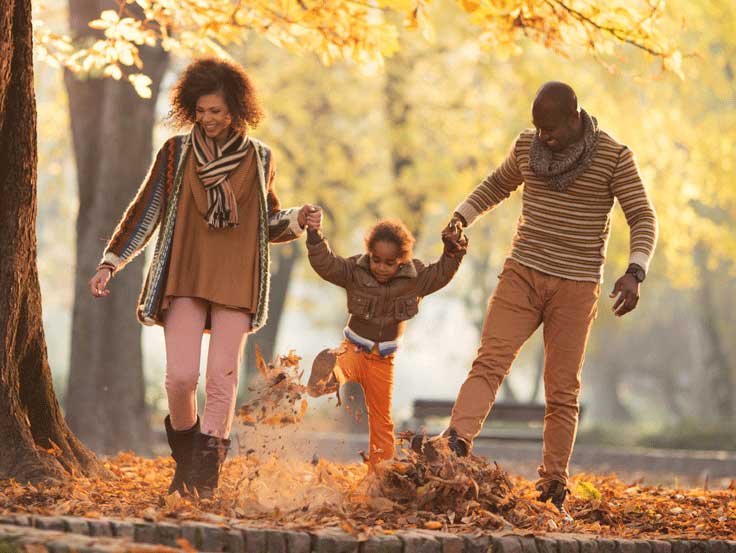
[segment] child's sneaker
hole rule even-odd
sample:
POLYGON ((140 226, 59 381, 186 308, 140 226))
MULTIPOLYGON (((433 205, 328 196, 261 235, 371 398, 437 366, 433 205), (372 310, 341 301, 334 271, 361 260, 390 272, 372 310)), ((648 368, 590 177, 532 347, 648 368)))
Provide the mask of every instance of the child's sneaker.
POLYGON ((313 397, 318 397, 335 392, 339 389, 339 384, 334 372, 336 365, 337 356, 333 350, 325 349, 318 354, 313 361, 312 368, 307 387, 308 394, 313 397))

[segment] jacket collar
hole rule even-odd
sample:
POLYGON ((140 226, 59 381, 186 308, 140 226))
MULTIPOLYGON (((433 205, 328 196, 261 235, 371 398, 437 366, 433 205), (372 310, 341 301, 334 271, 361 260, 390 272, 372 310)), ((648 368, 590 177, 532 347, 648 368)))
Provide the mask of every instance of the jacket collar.
MULTIPOLYGON (((401 264, 395 276, 391 280, 398 278, 416 278, 418 275, 413 259, 411 261, 401 264)), ((370 270, 370 260, 368 254, 362 254, 358 257, 357 266, 364 270, 376 283, 378 283, 373 276, 370 270)))

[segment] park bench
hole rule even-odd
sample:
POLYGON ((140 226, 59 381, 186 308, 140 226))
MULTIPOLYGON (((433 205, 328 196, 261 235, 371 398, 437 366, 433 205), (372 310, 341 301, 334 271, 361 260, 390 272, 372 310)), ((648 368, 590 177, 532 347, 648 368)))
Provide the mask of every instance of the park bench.
MULTIPOLYGON (((520 402, 496 401, 477 439, 499 439, 523 441, 541 441, 545 408, 544 403, 532 402, 520 402)), ((423 429, 429 434, 435 434, 445 428, 450 416, 454 400, 425 399, 416 399, 413 403, 412 417, 401 425, 403 429, 417 432, 423 429)), ((582 405, 579 412, 582 418, 583 411, 582 405)))

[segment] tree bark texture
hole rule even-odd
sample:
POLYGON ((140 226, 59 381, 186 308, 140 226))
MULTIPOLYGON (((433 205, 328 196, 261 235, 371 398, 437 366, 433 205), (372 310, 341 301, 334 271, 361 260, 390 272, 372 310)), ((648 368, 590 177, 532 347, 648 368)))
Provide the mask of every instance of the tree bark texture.
POLYGON ((99 472, 99 467, 93 454, 74 436, 65 423, 53 387, 42 323, 42 308, 38 273, 35 227, 37 208, 36 188, 37 166, 36 111, 33 80, 31 2, 27 0, 0 0, 0 196, 0 335, 0 477, 34 481, 46 478, 62 478, 71 473, 92 475, 99 472))

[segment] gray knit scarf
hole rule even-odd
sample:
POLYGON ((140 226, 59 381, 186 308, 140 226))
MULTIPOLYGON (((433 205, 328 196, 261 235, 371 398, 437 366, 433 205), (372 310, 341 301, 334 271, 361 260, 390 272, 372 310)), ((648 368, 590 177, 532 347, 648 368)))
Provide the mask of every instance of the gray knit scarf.
POLYGON ((599 131, 596 118, 589 115, 585 110, 581 109, 580 114, 583 125, 583 138, 570 146, 565 151, 565 157, 561 159, 554 159, 554 154, 539 138, 538 134, 535 134, 530 150, 530 167, 534 174, 546 181, 551 188, 559 192, 564 192, 573 181, 590 167, 598 144, 599 131))

